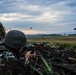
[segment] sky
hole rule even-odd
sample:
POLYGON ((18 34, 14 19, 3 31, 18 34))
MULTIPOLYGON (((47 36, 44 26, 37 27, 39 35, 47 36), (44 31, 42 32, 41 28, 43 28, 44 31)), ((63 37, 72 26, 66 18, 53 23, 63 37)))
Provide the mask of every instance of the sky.
POLYGON ((75 33, 74 27, 75 29, 76 25, 76 0, 0 0, 0 21, 3 25, 5 28, 7 33, 10 30, 20 30, 26 34, 47 34, 62 33, 60 34, 64 33, 63 34, 67 33, 65 34, 71 33, 75 33))

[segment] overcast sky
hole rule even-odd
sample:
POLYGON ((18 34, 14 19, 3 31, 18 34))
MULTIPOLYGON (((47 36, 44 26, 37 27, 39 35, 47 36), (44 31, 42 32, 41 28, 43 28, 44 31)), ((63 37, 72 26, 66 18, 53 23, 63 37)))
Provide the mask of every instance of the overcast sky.
POLYGON ((74 29, 76 26, 76 0, 0 0, 0 22, 2 22, 5 28, 9 30, 10 26, 12 30, 15 29, 23 31, 26 34, 42 34, 42 33, 44 34, 49 33, 47 34, 56 33, 73 33, 75 32, 74 29), (32 29, 29 28, 32 27, 32 29))

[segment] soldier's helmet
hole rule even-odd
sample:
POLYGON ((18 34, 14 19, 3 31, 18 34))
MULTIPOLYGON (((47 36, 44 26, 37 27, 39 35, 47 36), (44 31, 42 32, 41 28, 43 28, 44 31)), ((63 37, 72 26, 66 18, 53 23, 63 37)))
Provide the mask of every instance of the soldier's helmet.
POLYGON ((17 49, 20 48, 20 47, 25 45, 26 41, 26 37, 24 33, 18 30, 10 30, 6 35, 3 41, 3 44, 11 48, 17 49))

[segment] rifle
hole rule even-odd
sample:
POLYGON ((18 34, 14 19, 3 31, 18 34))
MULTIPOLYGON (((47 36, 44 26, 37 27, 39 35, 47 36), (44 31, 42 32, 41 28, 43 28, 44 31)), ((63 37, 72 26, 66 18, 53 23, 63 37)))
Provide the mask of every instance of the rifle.
POLYGON ((45 45, 45 43, 32 43, 34 44, 29 44, 24 47, 22 51, 22 52, 19 53, 16 57, 18 58, 25 54, 27 51, 31 51, 31 54, 34 54, 34 50, 35 51, 44 47, 45 45))

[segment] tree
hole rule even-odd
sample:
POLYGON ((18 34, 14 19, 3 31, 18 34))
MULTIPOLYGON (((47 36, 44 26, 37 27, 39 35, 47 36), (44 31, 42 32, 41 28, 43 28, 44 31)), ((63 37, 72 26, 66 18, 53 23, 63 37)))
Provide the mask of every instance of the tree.
POLYGON ((4 28, 2 23, 0 21, 0 41, 2 41, 5 36, 5 28, 4 28))

